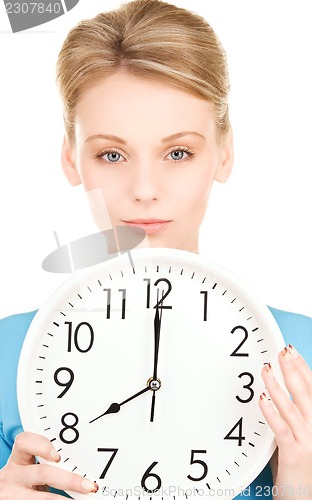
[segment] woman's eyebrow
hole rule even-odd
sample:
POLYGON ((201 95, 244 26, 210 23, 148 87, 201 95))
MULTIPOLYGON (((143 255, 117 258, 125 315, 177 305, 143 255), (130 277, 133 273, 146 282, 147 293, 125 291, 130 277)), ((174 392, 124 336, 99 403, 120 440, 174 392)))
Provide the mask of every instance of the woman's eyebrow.
POLYGON ((195 135, 199 137, 204 140, 206 140, 205 136, 197 132, 193 131, 184 131, 186 132, 181 132, 174 134, 171 135, 161 140, 163 141, 160 142, 164 143, 181 138, 188 135, 195 135))
MULTIPOLYGON (((89 136, 85 141, 85 143, 95 139, 104 139, 120 143, 121 144, 127 144, 127 141, 117 136, 109 134, 96 134, 89 136)), ((195 135, 199 137, 204 140, 206 140, 205 136, 197 132, 193 131, 184 131, 186 132, 181 132, 173 134, 167 137, 162 139, 161 142, 164 143, 168 142, 190 135, 195 135)))
POLYGON ((118 142, 121 144, 127 144, 127 141, 117 136, 106 134, 96 134, 89 136, 85 141, 85 143, 95 139, 104 139, 116 142, 118 142))

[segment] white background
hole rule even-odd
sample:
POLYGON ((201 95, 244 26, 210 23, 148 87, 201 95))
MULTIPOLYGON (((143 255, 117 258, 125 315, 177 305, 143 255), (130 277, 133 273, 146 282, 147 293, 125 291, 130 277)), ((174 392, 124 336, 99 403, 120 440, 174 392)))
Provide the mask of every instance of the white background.
MULTIPOLYGON (((310 24, 310 0, 175 0, 176 4, 198 12, 205 16, 219 36, 228 54, 231 83, 231 118, 234 130, 235 148, 235 167, 230 180, 224 185, 215 185, 201 235, 201 252, 230 268, 244 279, 267 304, 312 316, 312 294, 310 287, 312 272, 311 214, 312 210, 311 184, 312 48, 312 32, 310 24)), ((60 156, 63 129, 61 108, 54 82, 56 57, 67 31, 81 19, 119 5, 120 1, 96 0, 81 0, 74 9, 60 18, 26 32, 12 34, 2 1, 0 7, 0 123, 1 135, 0 166, 1 170, 0 185, 1 248, 0 271, 0 316, 37 309, 67 276, 50 274, 41 270, 41 262, 56 246, 53 231, 57 231, 60 241, 64 243, 96 231, 82 189, 69 187, 61 171, 60 156)))

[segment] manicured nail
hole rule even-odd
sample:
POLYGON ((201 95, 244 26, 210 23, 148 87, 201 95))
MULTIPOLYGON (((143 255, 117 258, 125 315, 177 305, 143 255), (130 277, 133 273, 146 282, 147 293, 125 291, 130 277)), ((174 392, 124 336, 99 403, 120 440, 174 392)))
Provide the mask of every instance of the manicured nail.
POLYGON ((298 358, 299 356, 299 354, 294 347, 290 344, 288 346, 289 351, 294 358, 298 358))
POLYGON ((84 479, 82 482, 82 487, 86 492, 90 492, 95 493, 97 492, 99 488, 98 484, 87 479, 84 479))
POLYGON ((59 453, 54 449, 52 449, 50 453, 50 457, 52 461, 56 462, 60 462, 61 461, 61 457, 59 453))
POLYGON ((268 363, 266 366, 266 370, 267 374, 271 377, 269 378, 274 378, 274 376, 272 368, 271 363, 268 363))
POLYGON ((269 402, 265 393, 263 392, 260 396, 261 401, 262 401, 265 406, 269 406, 269 402))
POLYGON ((290 350, 286 347, 285 346, 282 352, 283 356, 286 362, 287 360, 287 362, 291 361, 290 352, 290 350))

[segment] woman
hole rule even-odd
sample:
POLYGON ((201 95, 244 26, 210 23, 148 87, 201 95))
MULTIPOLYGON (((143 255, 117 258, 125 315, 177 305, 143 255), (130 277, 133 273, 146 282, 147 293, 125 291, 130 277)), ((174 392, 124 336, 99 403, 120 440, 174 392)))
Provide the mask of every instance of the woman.
MULTIPOLYGON (((233 148, 227 101, 229 87, 225 54, 210 26, 200 17, 157 0, 137 0, 113 12, 101 14, 93 20, 82 22, 70 32, 59 55, 58 66, 58 81, 64 105, 65 136, 62 151, 62 163, 65 174, 72 185, 82 184, 93 201, 92 210, 99 227, 104 229, 108 215, 113 226, 144 227, 150 247, 171 247, 197 252, 199 228, 204 216, 213 182, 225 182, 230 174, 233 161, 233 148)), ((60 458, 50 442, 41 436, 22 433, 17 408, 14 382, 20 347, 32 317, 32 313, 4 319, 1 325, 1 341, 6 350, 1 359, 1 377, 7 376, 5 386, 1 391, 2 416, 0 434, 1 439, 0 450, 3 468, 0 472, 0 498, 61 498, 60 494, 38 491, 44 485, 83 493, 97 490, 97 484, 76 474, 58 470, 48 465, 34 465, 36 455, 57 462, 60 458)), ((280 413, 275 410, 264 393, 259 402, 264 415, 276 435, 278 453, 272 462, 273 480, 279 495, 287 498, 304 495, 312 499, 312 372, 294 348, 289 345, 279 356, 286 383, 293 396, 292 402, 277 383, 270 367, 262 371, 264 385, 280 413)), ((300 316, 274 311, 287 342, 291 339, 302 350, 311 344, 311 320, 300 316)), ((265 497, 271 492, 266 470, 253 484, 267 486, 265 497)), ((305 353, 312 363, 311 349, 305 353)))

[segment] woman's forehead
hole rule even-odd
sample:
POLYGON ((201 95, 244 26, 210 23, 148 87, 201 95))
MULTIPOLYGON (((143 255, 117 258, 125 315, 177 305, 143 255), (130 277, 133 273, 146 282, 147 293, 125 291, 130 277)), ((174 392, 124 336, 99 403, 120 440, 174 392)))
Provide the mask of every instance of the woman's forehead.
POLYGON ((146 127, 147 123, 154 130, 158 129, 162 131, 162 138, 169 136, 178 132, 194 131, 199 133, 214 121, 211 103, 169 84, 151 79, 145 79, 124 73, 117 73, 112 76, 97 82, 86 90, 81 97, 77 107, 76 120, 76 127, 80 128, 89 134, 101 134, 104 123, 107 134, 107 125, 109 125, 109 133, 117 136, 121 132, 129 132, 129 128, 135 128, 146 127))

